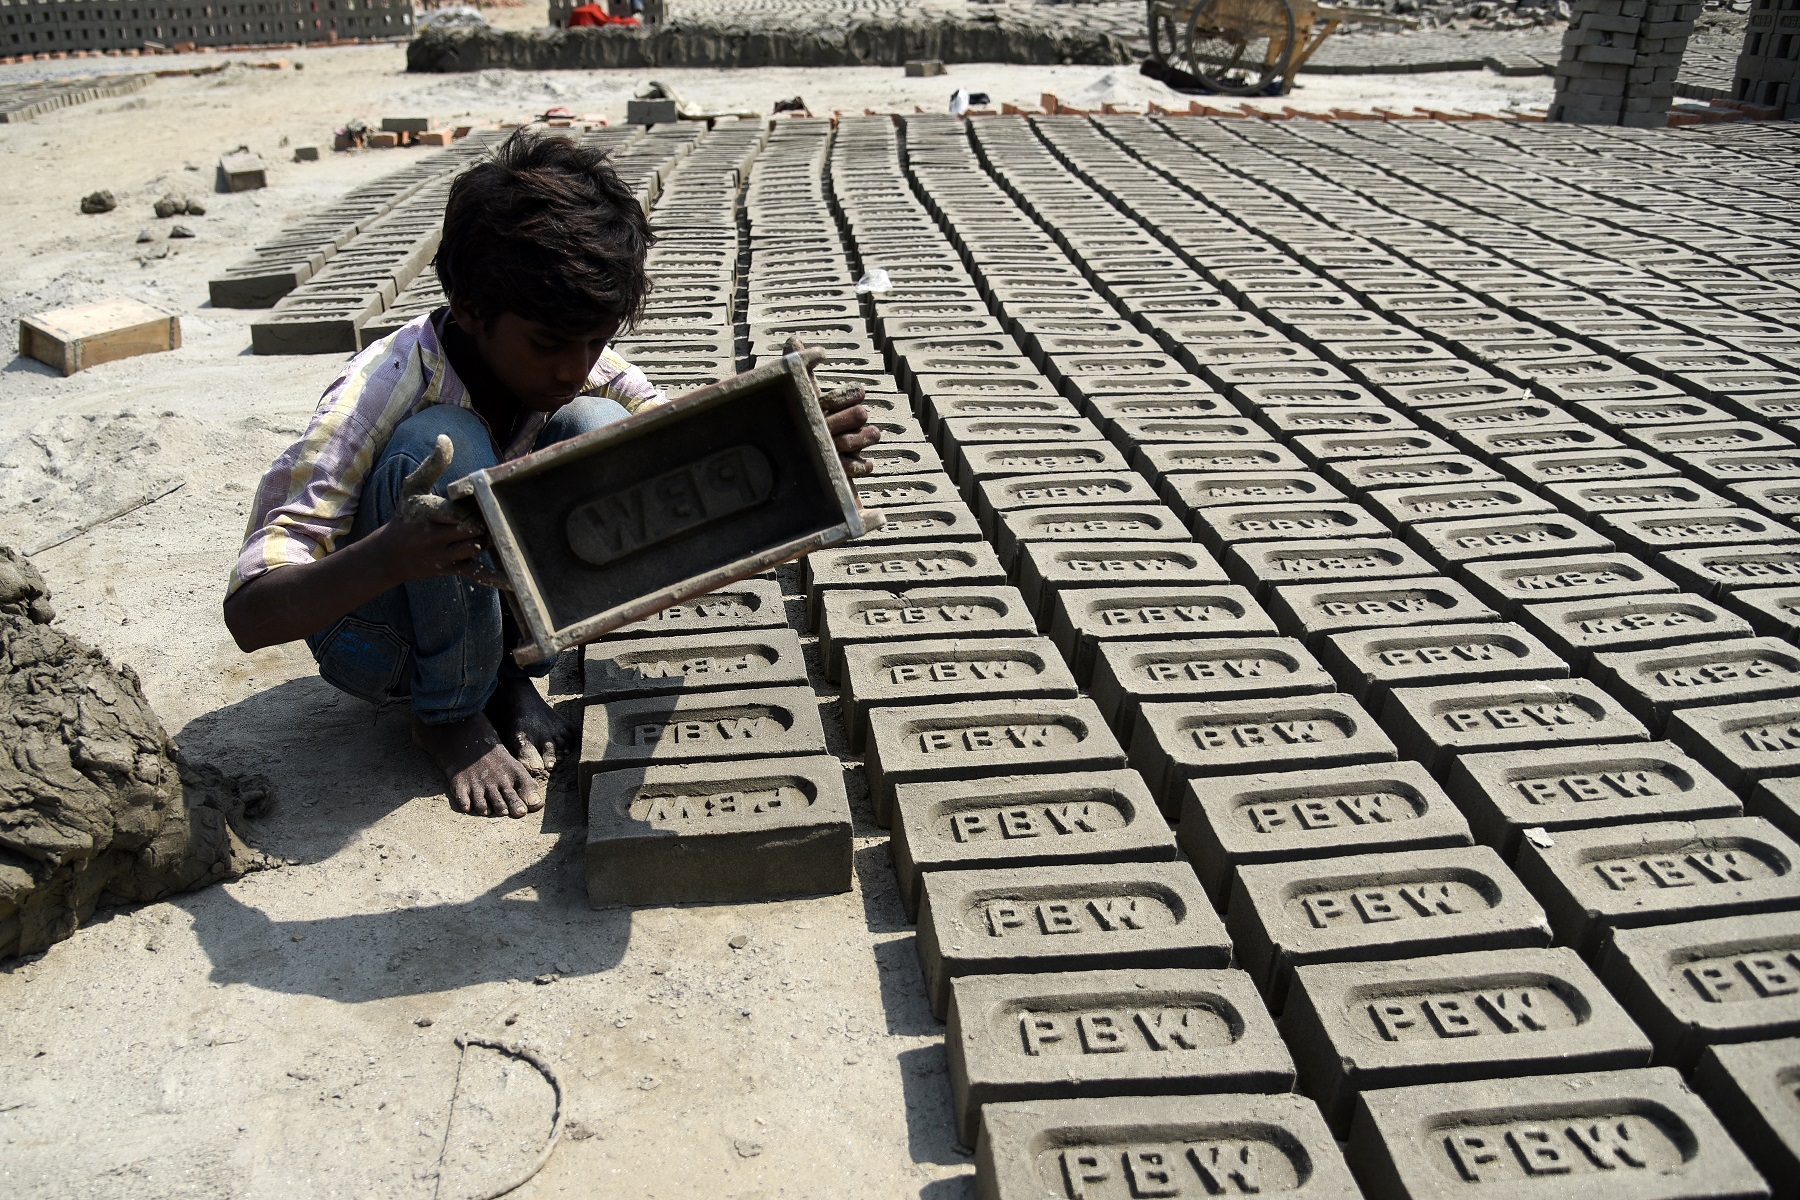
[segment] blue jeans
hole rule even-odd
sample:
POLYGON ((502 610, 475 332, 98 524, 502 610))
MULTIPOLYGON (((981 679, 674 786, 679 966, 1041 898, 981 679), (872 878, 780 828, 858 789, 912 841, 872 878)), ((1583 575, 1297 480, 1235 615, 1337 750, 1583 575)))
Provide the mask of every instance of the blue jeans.
MULTIPOLYGON (((306 639, 325 681, 350 694, 381 705, 409 697, 413 713, 426 724, 450 724, 483 711, 500 677, 547 676, 555 662, 520 669, 508 653, 520 638, 498 590, 452 574, 417 580, 389 590, 306 639)), ((404 478, 431 454, 440 433, 450 436, 454 447, 453 462, 435 487, 441 495, 454 480, 498 463, 485 423, 471 410, 451 405, 434 405, 401 422, 381 453, 363 487, 349 541, 359 540, 381 526, 399 509, 404 478)), ((536 444, 538 449, 624 418, 627 410, 611 399, 587 396, 572 401, 550 417, 536 444)))

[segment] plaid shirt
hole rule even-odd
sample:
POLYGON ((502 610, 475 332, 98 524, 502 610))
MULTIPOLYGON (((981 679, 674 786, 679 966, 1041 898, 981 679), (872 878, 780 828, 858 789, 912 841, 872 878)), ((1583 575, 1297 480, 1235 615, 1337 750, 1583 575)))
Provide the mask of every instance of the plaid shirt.
MULTIPOLYGON (((411 322, 357 354, 326 389, 303 436, 279 456, 264 475, 255 493, 245 541, 231 575, 228 596, 250 580, 282 566, 313 562, 330 553, 351 528, 364 482, 400 422, 436 403, 472 408, 466 387, 453 368, 441 342, 441 323, 449 310, 441 309, 411 322)), ((667 398, 638 370, 609 347, 596 364, 582 393, 606 396, 633 412, 667 398)), ((503 462, 532 448, 547 416, 534 412, 501 456, 503 462)))

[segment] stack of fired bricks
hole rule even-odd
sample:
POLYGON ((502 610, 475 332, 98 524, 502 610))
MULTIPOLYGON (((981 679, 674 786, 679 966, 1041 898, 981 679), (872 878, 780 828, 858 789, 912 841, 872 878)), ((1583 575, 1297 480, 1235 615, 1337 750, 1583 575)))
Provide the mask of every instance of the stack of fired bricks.
POLYGON ((943 1019, 958 1139, 974 1148, 982 1197, 1478 1195, 1791 1197, 1800 1178, 1800 651, 1800 216, 1791 173, 1800 134, 1774 122, 1675 132, 1572 125, 917 117, 729 123, 681 142, 654 200, 656 299, 621 348, 674 392, 772 358, 793 334, 829 353, 822 384, 861 384, 884 437, 858 495, 887 518, 879 532, 679 606, 586 648, 581 784, 589 803, 587 886, 596 904, 806 895, 849 887, 851 835, 885 827, 931 1006, 943 1019))

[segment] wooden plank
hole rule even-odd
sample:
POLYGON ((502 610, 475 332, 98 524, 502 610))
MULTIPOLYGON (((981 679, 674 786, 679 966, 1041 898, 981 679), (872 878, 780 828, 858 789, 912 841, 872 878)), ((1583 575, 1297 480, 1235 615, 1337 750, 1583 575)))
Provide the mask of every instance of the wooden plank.
POLYGON ((180 318, 137 300, 117 298, 21 317, 19 342, 21 353, 60 370, 65 376, 102 363, 181 347, 180 318))

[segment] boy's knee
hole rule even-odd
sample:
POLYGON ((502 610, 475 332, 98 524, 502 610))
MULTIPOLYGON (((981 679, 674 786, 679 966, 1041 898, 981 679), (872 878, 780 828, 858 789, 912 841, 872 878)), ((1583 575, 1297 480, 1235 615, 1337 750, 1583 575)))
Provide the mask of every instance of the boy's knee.
POLYGON ((432 455, 439 435, 450 436, 453 448, 452 463, 439 480, 435 489, 441 494, 450 483, 475 471, 496 466, 497 460, 486 425, 471 409, 439 404, 429 407, 402 422, 396 429, 382 455, 381 465, 394 464, 402 474, 410 472, 432 455))

